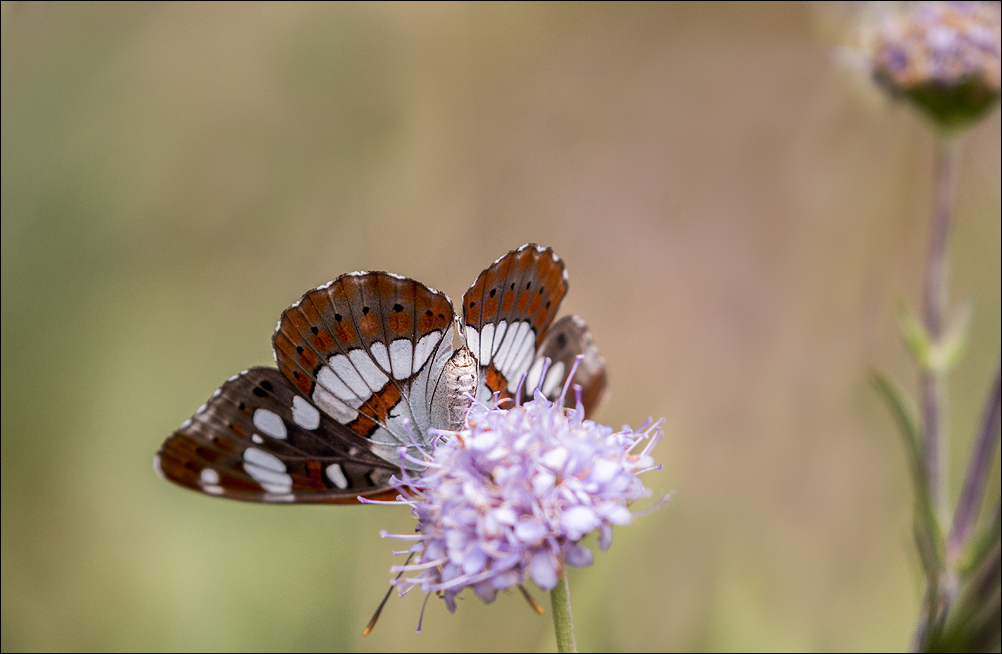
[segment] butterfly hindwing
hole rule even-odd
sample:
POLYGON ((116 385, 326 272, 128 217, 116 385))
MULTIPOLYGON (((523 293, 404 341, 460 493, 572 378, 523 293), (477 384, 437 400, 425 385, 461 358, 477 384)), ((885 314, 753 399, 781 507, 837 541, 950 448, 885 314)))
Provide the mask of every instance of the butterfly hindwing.
POLYGON ((389 479, 400 468, 371 453, 368 441, 326 415, 301 396, 280 371, 273 368, 260 367, 247 370, 224 383, 195 415, 165 441, 155 460, 155 466, 161 475, 183 486, 206 493, 242 500, 265 502, 355 502, 357 496, 392 497, 397 493, 389 487, 389 479))
POLYGON ((564 264, 550 248, 527 244, 503 256, 482 272, 463 297, 463 324, 466 343, 480 363, 479 400, 487 402, 496 391, 503 397, 512 396, 522 375, 528 371, 568 288, 564 264))
POLYGON ((389 461, 398 462, 397 446, 412 444, 411 437, 425 439, 430 423, 430 410, 436 385, 452 351, 451 336, 453 309, 449 297, 413 280, 383 272, 349 273, 304 295, 302 299, 283 313, 273 339, 276 363, 292 384, 326 414, 372 443, 372 450, 389 461))
MULTIPOLYGON (((547 332, 528 371, 523 389, 522 401, 531 399, 533 391, 538 387, 547 398, 554 400, 558 398, 567 382, 567 377, 578 363, 571 384, 581 386, 581 400, 587 417, 598 405, 604 393, 607 379, 605 361, 593 344, 590 332, 582 319, 577 316, 565 316, 553 324, 547 332), (546 360, 550 362, 547 368, 546 360)), ((573 390, 569 390, 563 403, 573 407, 577 400, 573 390)))

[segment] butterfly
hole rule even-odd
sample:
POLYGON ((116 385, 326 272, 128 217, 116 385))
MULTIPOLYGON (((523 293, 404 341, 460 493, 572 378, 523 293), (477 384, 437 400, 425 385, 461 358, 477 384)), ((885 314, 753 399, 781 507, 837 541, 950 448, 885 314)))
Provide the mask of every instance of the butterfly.
POLYGON ((434 430, 460 430, 473 400, 490 404, 495 396, 525 402, 537 390, 555 400, 569 381, 581 387, 581 399, 587 415, 598 403, 606 386, 606 370, 583 320, 572 315, 553 322, 568 287, 565 265, 550 248, 527 244, 502 256, 480 274, 464 295, 460 321, 448 296, 410 278, 384 272, 350 272, 311 291, 283 312, 272 339, 276 367, 253 367, 227 380, 191 418, 166 439, 153 462, 159 475, 175 483, 203 493, 240 500, 273 503, 356 503, 358 498, 391 499, 397 495, 389 480, 405 466, 410 476, 420 476, 422 452, 433 450, 434 430), (453 332, 458 327, 464 346, 453 350, 453 332), (401 446, 412 456, 401 458, 401 446))

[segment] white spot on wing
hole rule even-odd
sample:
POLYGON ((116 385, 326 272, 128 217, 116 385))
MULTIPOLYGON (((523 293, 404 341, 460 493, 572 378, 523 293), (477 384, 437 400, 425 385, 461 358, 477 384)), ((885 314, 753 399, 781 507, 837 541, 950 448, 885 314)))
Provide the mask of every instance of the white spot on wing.
MULTIPOLYGON (((330 360, 329 366, 333 371, 351 390, 355 396, 364 400, 368 398, 371 394, 370 388, 366 384, 348 357, 339 354, 330 360)), ((342 397, 336 390, 335 394, 348 402, 349 396, 346 395, 342 397)))
POLYGON ((348 486, 348 481, 344 474, 340 464, 334 463, 326 467, 325 471, 328 478, 340 489, 346 489, 348 486))
POLYGON ((381 342, 374 342, 370 348, 370 352, 375 360, 383 369, 385 371, 389 372, 391 368, 390 364, 389 355, 385 345, 381 342))
POLYGON ((490 363, 491 351, 493 348, 494 332, 495 328, 493 323, 483 326, 479 344, 480 348, 479 352, 476 350, 473 351, 478 360, 480 366, 485 367, 490 363))
POLYGON ((531 396, 533 392, 538 385, 539 384, 545 359, 541 358, 537 358, 529 369, 524 387, 525 391, 531 396))
POLYGON ((265 451, 254 448, 248 448, 244 453, 244 458, 246 462, 270 471, 284 473, 286 470, 285 464, 275 456, 265 451))
POLYGON ((253 479, 259 483, 266 492, 279 495, 289 493, 292 486, 292 478, 287 474, 285 465, 275 456, 262 450, 254 448, 248 448, 244 453, 244 469, 253 479))
POLYGON ((390 346, 390 356, 394 377, 398 379, 403 379, 411 375, 413 354, 413 347, 410 339, 401 338, 392 342, 390 346))
POLYGON ((551 367, 547 373, 546 377, 541 389, 543 394, 548 397, 552 397, 554 393, 562 388, 562 382, 564 381, 565 365, 563 362, 556 362, 551 367))
MULTIPOLYGON (((328 394, 341 399, 345 403, 351 402, 351 406, 360 406, 362 402, 348 386, 334 372, 329 366, 322 367, 317 375, 317 383, 316 391, 323 390, 328 394)), ((312 398, 316 401, 316 397, 312 398)))
POLYGON ((218 485, 220 480, 219 474, 216 470, 209 468, 204 468, 200 474, 200 481, 202 485, 218 485))
POLYGON ((509 337, 511 342, 507 342, 502 346, 507 350, 503 359, 500 355, 494 365, 506 378, 511 379, 511 374, 517 361, 517 358, 524 346, 525 340, 531 329, 528 322, 520 321, 515 329, 509 329, 507 341, 509 337))
POLYGON ((511 353, 512 344, 517 338, 518 331, 522 323, 514 323, 506 332, 497 352, 494 356, 494 364, 496 369, 503 373, 506 368, 506 362, 511 353))
POLYGON ((253 442, 260 445, 264 443, 264 441, 263 437, 256 433, 254 434, 253 434, 251 438, 252 442, 253 442))
POLYGON ((323 411, 342 424, 346 424, 354 420, 358 415, 358 411, 347 404, 328 391, 322 386, 318 384, 315 388, 312 398, 315 404, 323 411))
POLYGON ((303 398, 297 395, 293 399, 292 413, 294 422, 301 427, 308 430, 314 430, 320 425, 320 415, 318 410, 303 398))
POLYGON ((493 345, 491 355, 492 356, 497 354, 503 341, 504 336, 507 329, 507 321, 502 321, 497 324, 495 334, 493 340, 493 345))
POLYGON ((509 382, 509 387, 512 391, 517 386, 518 380, 531 364, 534 353, 535 353, 534 340, 535 335, 533 330, 529 328, 527 323, 523 323, 527 328, 524 335, 521 338, 521 346, 510 359, 510 373, 505 375, 509 382))
POLYGON ((260 430, 267 435, 277 439, 285 439, 287 436, 287 431, 282 418, 275 413, 265 408, 257 408, 253 416, 253 424, 260 430))
POLYGON ((154 458, 153 463, 153 467, 155 472, 158 476, 162 478, 166 478, 162 468, 161 459, 160 455, 158 453, 154 458))
POLYGON ((465 331, 467 346, 476 358, 479 356, 480 346, 479 332, 471 325, 467 325, 465 331))
POLYGON ((349 359, 359 373, 361 377, 368 387, 364 393, 367 398, 373 392, 384 387, 389 378, 375 364, 367 352, 361 349, 356 349, 349 352, 349 359))
POLYGON ((415 373, 422 368, 433 351, 441 336, 441 332, 434 331, 421 338, 414 349, 414 358, 412 372, 415 373))

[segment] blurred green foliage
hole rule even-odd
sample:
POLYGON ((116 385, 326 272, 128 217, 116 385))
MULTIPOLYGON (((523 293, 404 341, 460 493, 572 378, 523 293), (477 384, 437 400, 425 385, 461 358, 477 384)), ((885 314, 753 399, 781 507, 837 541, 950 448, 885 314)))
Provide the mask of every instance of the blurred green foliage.
MULTIPOLYGON (((378 539, 379 528, 402 533, 414 524, 404 510, 372 508, 252 506, 198 496, 155 478, 150 461, 159 444, 231 373, 271 361, 269 337, 279 313, 306 290, 350 269, 384 269, 417 278, 456 297, 496 257, 528 240, 553 246, 569 265, 570 287, 565 310, 584 316, 609 364, 611 396, 597 417, 613 426, 666 416, 668 437, 655 453, 667 467, 647 484, 678 492, 670 506, 617 531, 613 549, 570 577, 579 645, 586 650, 901 649, 908 646, 921 598, 922 573, 911 539, 908 476, 892 422, 867 382, 871 365, 905 381, 914 373, 895 329, 894 301, 916 307, 929 211, 932 138, 920 118, 861 93, 833 62, 805 5, 533 5, 2 4, 2 127, 0 284, 2 288, 2 559, 2 649, 548 650, 554 647, 549 616, 535 616, 516 593, 487 606, 468 598, 453 617, 432 601, 421 636, 414 634, 421 598, 392 599, 372 637, 359 635, 388 583, 392 544, 378 539)), ((1000 124, 997 110, 968 136, 961 153, 951 295, 975 303, 966 356, 951 375, 954 452, 966 452, 1000 342, 1000 124)), ((966 459, 957 457, 951 478, 959 485, 966 459)), ((997 459, 988 496, 1000 495, 997 459)))

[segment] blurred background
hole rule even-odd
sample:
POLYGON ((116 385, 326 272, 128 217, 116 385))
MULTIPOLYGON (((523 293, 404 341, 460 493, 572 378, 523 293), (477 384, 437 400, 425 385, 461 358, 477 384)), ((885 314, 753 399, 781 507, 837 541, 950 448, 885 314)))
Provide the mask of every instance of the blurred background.
MULTIPOLYGON (((896 333, 895 304, 917 308, 931 202, 933 134, 921 117, 876 95, 862 73, 835 64, 839 17, 811 5, 343 4, 4 4, 2 16, 2 650, 554 650, 552 619, 535 615, 516 592, 487 607, 468 593, 454 616, 433 600, 420 635, 414 633, 423 597, 392 598, 373 636, 360 634, 388 584, 392 544, 378 530, 409 531, 414 519, 399 507, 276 507, 224 501, 183 490, 156 477, 150 462, 161 444, 230 374, 271 361, 270 338, 278 315, 305 291, 346 271, 379 268, 414 277, 457 298, 493 259, 528 241, 552 246, 568 265, 571 287, 563 309, 585 317, 608 364, 611 394, 596 417, 615 427, 664 416, 667 437, 655 453, 666 468, 645 478, 654 491, 677 491, 671 505, 617 530, 612 549, 570 577, 579 645, 586 650, 899 650, 909 646, 923 584, 911 534, 910 488, 900 436, 868 380, 870 368, 885 369, 914 396, 916 373, 896 333)), ((1000 345, 1000 121, 997 109, 963 143, 952 251, 952 297, 974 303, 970 348, 950 381, 956 491, 1000 345)), ((1000 496, 997 457, 988 497, 1000 496)))

